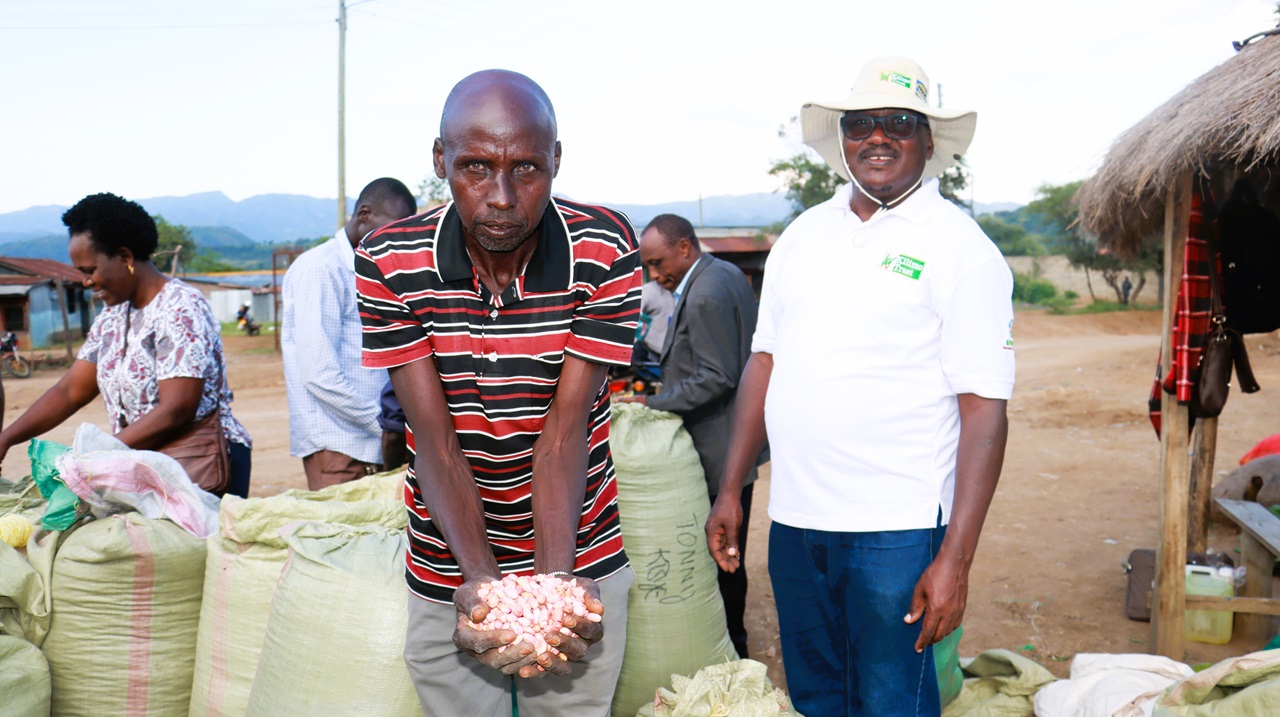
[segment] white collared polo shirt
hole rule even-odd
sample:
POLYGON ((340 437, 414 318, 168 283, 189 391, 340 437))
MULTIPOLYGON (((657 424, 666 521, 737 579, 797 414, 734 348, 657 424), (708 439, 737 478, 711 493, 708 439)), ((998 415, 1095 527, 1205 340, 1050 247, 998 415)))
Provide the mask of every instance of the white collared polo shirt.
POLYGON ((1010 399, 1014 382, 1012 275, 1000 252, 972 219, 939 195, 937 179, 930 179, 900 205, 863 223, 849 208, 853 187, 845 184, 832 199, 803 213, 781 236, 768 257, 753 351, 773 354, 773 365, 765 409, 772 459, 769 514, 773 520, 799 528, 854 532, 933 528, 941 508, 944 524, 950 521, 960 424, 957 395, 969 393, 992 399, 1010 399))

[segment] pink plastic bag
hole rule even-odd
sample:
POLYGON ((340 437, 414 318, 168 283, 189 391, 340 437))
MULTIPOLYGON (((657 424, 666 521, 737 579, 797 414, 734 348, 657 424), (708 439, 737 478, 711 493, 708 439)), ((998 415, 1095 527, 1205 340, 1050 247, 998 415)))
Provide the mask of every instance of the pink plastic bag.
POLYGON ((216 532, 220 499, 194 484, 175 460, 159 452, 133 450, 92 424, 84 423, 77 430, 72 450, 58 457, 56 464, 62 480, 72 491, 89 505, 94 515, 100 517, 116 513, 135 511, 150 519, 167 518, 196 537, 203 539, 216 532))

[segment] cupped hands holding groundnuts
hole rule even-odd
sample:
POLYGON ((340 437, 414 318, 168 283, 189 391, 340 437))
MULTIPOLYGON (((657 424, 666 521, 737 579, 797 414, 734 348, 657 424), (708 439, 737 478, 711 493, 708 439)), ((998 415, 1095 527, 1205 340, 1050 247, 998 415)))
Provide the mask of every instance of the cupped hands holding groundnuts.
POLYGON ((573 663, 585 657, 589 648, 603 636, 602 618, 604 609, 596 582, 582 577, 562 578, 554 575, 508 576, 501 579, 479 578, 468 581, 455 591, 454 602, 459 614, 454 636, 454 644, 485 664, 504 673, 529 678, 547 674, 568 674, 573 663))

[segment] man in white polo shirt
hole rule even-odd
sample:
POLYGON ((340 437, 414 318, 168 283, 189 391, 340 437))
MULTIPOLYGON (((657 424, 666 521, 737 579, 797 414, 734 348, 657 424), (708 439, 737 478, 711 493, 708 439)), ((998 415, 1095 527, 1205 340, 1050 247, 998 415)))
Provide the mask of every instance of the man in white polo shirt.
POLYGON ((959 626, 967 599, 969 569, 1000 471, 1007 434, 1006 404, 1014 384, 1010 271, 996 247, 967 215, 939 195, 937 177, 969 147, 977 115, 928 105, 929 81, 917 63, 904 58, 879 58, 862 68, 848 99, 804 105, 801 116, 804 138, 849 184, 790 224, 769 255, 751 356, 741 381, 725 473, 706 529, 710 550, 723 570, 738 568, 739 492, 767 433, 772 452, 769 567, 779 614, 786 679, 798 712, 806 714, 939 715, 940 705, 930 646, 959 626))

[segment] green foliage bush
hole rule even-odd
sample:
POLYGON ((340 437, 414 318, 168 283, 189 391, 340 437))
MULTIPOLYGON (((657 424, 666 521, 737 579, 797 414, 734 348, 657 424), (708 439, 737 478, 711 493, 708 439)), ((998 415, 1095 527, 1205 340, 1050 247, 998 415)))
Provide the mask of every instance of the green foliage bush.
POLYGON ((1089 314, 1114 312, 1115 311, 1125 311, 1131 308, 1118 302, 1102 300, 1094 300, 1089 304, 1079 309, 1076 313, 1089 314))
POLYGON ((1060 298, 1056 288, 1050 281, 1023 273, 1013 272, 1014 279, 1013 300, 1036 305, 1048 305, 1056 298, 1060 298))
POLYGON ((1047 251, 1040 236, 1029 232, 1021 226, 1007 222, 993 215, 985 214, 977 217, 977 223, 1005 256, 1044 256, 1047 251))

